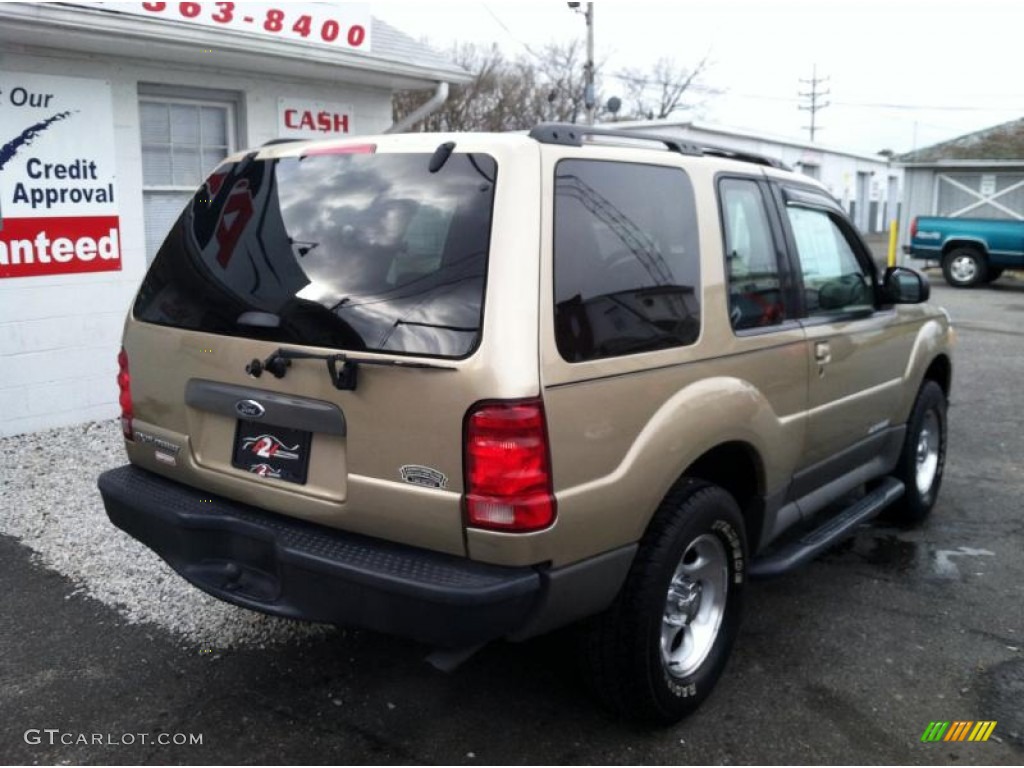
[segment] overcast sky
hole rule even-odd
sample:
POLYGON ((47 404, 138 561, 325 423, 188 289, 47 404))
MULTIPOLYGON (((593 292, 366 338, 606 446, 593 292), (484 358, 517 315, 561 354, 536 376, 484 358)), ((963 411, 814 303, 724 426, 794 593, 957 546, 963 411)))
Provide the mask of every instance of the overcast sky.
MULTIPOLYGON (((602 2, 595 3, 596 59, 605 61, 605 73, 615 73, 623 68, 650 65, 664 55, 682 64, 694 64, 709 49, 714 62, 706 81, 725 93, 706 102, 696 117, 704 121, 805 138, 808 113, 798 111, 799 78, 809 78, 816 63, 819 76, 829 76, 830 106, 818 113, 819 143, 870 153, 886 148, 903 152, 1024 116, 1024 0, 877 0, 804 2, 771 0, 677 0, 673 2, 602 2)), ((505 2, 374 2, 372 13, 416 38, 427 38, 435 47, 445 48, 454 42, 497 43, 512 56, 551 42, 585 37, 585 20, 561 2, 505 2)), ((622 92, 618 83, 605 75, 603 90, 606 97, 622 92)))

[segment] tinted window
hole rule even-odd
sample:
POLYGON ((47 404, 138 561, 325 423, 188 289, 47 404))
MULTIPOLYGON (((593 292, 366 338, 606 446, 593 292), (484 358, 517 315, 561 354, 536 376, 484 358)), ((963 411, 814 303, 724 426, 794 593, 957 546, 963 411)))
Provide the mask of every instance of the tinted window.
POLYGON ((135 312, 139 320, 199 331, 334 348, 449 357, 464 357, 476 347, 480 332, 496 164, 490 156, 454 154, 437 174, 428 172, 430 154, 328 154, 263 161, 250 159, 218 169, 188 204, 161 248, 136 301, 135 312), (278 328, 252 324, 253 313, 266 313, 279 322, 278 328))
POLYGON ((554 239, 556 341, 562 357, 572 362, 641 352, 692 344, 700 333, 700 270, 695 208, 691 183, 681 169, 613 162, 565 160, 558 164, 556 172, 554 239))
POLYGON ((775 246, 761 189, 757 183, 749 180, 729 179, 722 181, 719 188, 723 222, 729 295, 730 317, 733 328, 742 329, 774 325, 785 321, 783 298, 775 246))
POLYGON ((873 306, 871 284, 840 227, 826 211, 792 206, 786 207, 796 245, 804 284, 806 309, 809 315, 820 315, 869 309, 873 306))

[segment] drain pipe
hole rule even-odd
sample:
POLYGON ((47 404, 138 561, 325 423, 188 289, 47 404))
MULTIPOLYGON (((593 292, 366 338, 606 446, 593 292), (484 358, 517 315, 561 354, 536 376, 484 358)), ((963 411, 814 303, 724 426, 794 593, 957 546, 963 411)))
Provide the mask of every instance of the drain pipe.
POLYGON ((447 99, 449 92, 449 86, 447 82, 437 82, 434 94, 427 102, 399 121, 392 125, 383 132, 387 134, 403 132, 416 122, 437 110, 447 99))

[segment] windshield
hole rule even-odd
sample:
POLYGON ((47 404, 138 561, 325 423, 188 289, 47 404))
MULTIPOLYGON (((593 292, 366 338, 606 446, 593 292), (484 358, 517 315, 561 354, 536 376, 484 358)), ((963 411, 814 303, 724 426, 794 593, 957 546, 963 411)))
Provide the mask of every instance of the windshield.
POLYGON ((305 156, 266 161, 249 158, 219 168, 198 191, 167 236, 141 288, 134 310, 138 320, 191 330, 313 346, 453 358, 465 357, 476 348, 480 336, 496 164, 490 155, 454 153, 436 174, 429 171, 431 154, 313 153, 305 156))

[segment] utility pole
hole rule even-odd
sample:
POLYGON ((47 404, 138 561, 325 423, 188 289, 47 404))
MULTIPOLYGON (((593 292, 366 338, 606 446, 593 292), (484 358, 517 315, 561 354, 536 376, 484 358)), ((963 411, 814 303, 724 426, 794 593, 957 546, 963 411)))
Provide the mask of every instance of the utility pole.
POLYGON ((809 131, 810 141, 814 142, 818 128, 816 120, 816 113, 828 106, 830 102, 823 102, 822 98, 831 94, 829 90, 820 90, 820 87, 827 85, 829 78, 818 78, 816 63, 812 70, 812 76, 811 80, 800 79, 800 83, 807 85, 811 89, 807 92, 802 92, 798 94, 800 98, 808 100, 807 104, 798 105, 798 110, 810 112, 810 126, 805 126, 809 131))
POLYGON ((588 2, 586 11, 587 41, 586 81, 584 97, 588 125, 594 125, 596 108, 595 82, 594 45, 594 2, 588 2))
POLYGON ((582 13, 585 17, 587 28, 587 59, 584 65, 585 76, 584 103, 586 124, 594 125, 596 112, 595 76, 594 51, 594 26, 593 22, 594 16, 593 2, 587 2, 586 12, 580 10, 581 2, 567 2, 568 7, 576 13, 582 13))

